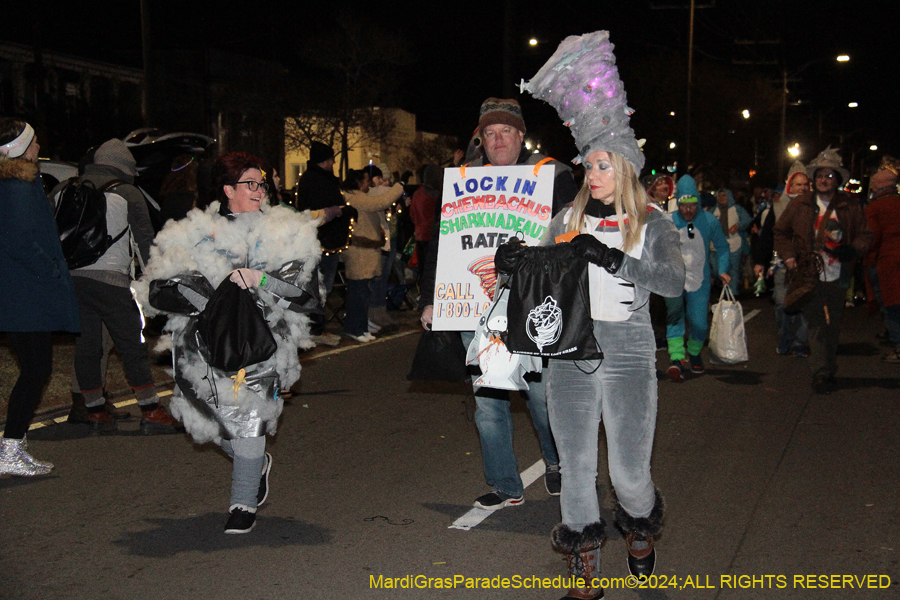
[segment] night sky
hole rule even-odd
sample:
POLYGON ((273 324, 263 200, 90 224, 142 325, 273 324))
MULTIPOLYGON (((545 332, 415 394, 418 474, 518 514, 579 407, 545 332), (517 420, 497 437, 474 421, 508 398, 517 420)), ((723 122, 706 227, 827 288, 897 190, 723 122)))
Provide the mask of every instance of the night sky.
MULTIPOLYGON (((685 83, 680 79, 661 81, 658 90, 642 84, 640 97, 631 92, 629 81, 639 79, 655 61, 670 61, 682 70, 687 62, 689 0, 596 2, 531 0, 477 3, 361 2, 193 1, 150 0, 152 42, 155 46, 197 50, 210 46, 281 63, 301 75, 309 63, 303 52, 309 38, 334 27, 337 17, 386 28, 410 55, 410 63, 394 69, 401 84, 390 102, 417 114, 418 129, 467 137, 475 126, 482 99, 503 94, 504 7, 514 7, 509 27, 512 82, 530 78, 567 35, 609 29, 631 106, 638 110, 634 123, 638 136, 652 140, 658 125, 653 114, 684 109, 685 83), (526 42, 533 36, 541 42, 533 49, 526 42)), ((854 2, 756 0, 752 2, 698 0, 698 6, 716 5, 695 11, 695 61, 738 77, 756 77, 778 93, 782 68, 792 72, 804 66, 800 81, 789 83, 790 100, 802 103, 788 108, 788 138, 801 138, 820 121, 862 143, 878 143, 880 150, 899 153, 900 123, 894 94, 898 60, 893 40, 900 22, 900 2, 863 0, 854 2), (838 65, 832 59, 842 52, 851 55, 850 63, 838 65), (735 44, 736 40, 779 43, 735 44), (849 101, 859 102, 859 108, 847 109, 849 101)), ((38 34, 45 48, 136 67, 141 67, 140 0, 71 1, 37 0, 4 4, 0 39, 32 45, 38 34)), ((551 126, 556 114, 530 99, 523 99, 527 124, 551 126)), ((694 113, 694 127, 704 127, 704 115, 694 113)), ((779 129, 777 118, 758 126, 779 129)), ((695 66, 695 78, 705 70, 695 66)))

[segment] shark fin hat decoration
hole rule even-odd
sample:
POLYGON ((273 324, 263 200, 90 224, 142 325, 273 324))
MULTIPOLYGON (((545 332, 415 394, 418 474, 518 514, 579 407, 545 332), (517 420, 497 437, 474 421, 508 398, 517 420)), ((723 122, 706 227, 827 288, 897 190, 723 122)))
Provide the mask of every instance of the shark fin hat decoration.
POLYGON ((570 128, 580 155, 572 161, 578 165, 583 158, 596 151, 614 152, 622 156, 632 164, 636 173, 640 173, 645 161, 641 148, 643 140, 637 141, 629 123, 634 110, 627 106, 626 94, 616 66, 613 44, 609 40, 609 32, 602 30, 580 36, 569 36, 562 42, 553 55, 529 82, 522 81, 520 88, 554 107, 565 124, 570 128))

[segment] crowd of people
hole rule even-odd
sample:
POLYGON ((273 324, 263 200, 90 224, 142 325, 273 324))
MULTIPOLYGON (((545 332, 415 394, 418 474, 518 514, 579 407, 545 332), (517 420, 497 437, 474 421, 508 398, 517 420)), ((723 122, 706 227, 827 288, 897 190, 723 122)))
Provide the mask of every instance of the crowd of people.
MULTIPOLYGON (((342 262, 345 291, 343 337, 363 345, 398 327, 387 307, 388 289, 403 247, 415 248, 422 326, 429 330, 434 322, 435 285, 440 249, 441 168, 425 165, 415 188, 375 165, 348 171, 343 182, 334 174, 335 152, 323 142, 311 143, 308 164, 293 193, 282 193, 275 171, 259 158, 241 151, 221 155, 204 172, 191 157, 177 157, 166 191, 175 197, 161 231, 155 231, 143 193, 135 185, 137 163, 126 145, 116 138, 101 144, 83 164, 81 175, 45 194, 36 163, 40 148, 33 128, 22 120, 0 119, 0 280, 18 282, 0 291, 0 324, 19 363, 20 375, 12 391, 0 451, 0 474, 31 476, 48 474, 54 466, 29 454, 26 433, 51 372, 52 333, 76 333, 71 422, 88 424, 95 435, 114 431, 123 415, 111 405, 105 392, 106 359, 115 346, 141 411, 140 431, 148 435, 187 431, 197 443, 216 443, 234 463, 225 533, 249 533, 266 498, 273 459, 264 439, 276 431, 285 393, 301 374, 297 351, 341 340, 325 330, 331 293, 342 262), (98 192, 105 201, 103 244, 88 261, 74 262, 54 215, 67 202, 95 200, 98 192), (165 314, 176 387, 168 411, 160 405, 142 332, 145 318, 165 314), (409 214, 409 232, 398 231, 399 211, 409 214)), ((561 521, 551 532, 552 547, 566 557, 569 575, 584 578, 565 598, 598 599, 604 591, 591 581, 600 574, 600 549, 606 537, 597 494, 599 427, 604 426, 616 506, 616 525, 624 535, 629 571, 637 577, 653 574, 665 503, 649 474, 657 408, 656 352, 662 328, 669 357, 668 378, 677 383, 706 372, 702 354, 709 335, 709 307, 721 285, 736 295, 773 291, 779 354, 808 358, 815 393, 835 390, 840 322, 845 306, 863 296, 883 312, 887 362, 900 363, 900 243, 899 161, 887 157, 870 179, 871 198, 866 203, 840 189, 850 179, 838 153, 829 147, 807 164, 793 164, 783 185, 751 193, 709 185, 707 177, 659 175, 638 179, 644 165, 606 31, 564 40, 560 50, 524 89, 554 106, 573 133, 584 175, 580 187, 571 167, 525 148, 526 123, 518 101, 491 97, 481 104, 474 141, 452 161, 476 168, 553 164, 552 219, 539 245, 570 244, 572 256, 582 263, 594 339, 616 351, 592 360, 545 359, 520 392, 530 412, 545 464, 546 492, 561 497, 561 521), (585 83, 599 68, 609 88, 602 95, 585 83), (554 66, 566 60, 565 77, 554 66)), ((488 491, 474 499, 475 507, 491 511, 524 503, 524 488, 513 447, 513 426, 508 391, 478 387, 475 416, 488 491)), ((496 251, 497 270, 511 275, 521 260, 542 260, 542 249, 512 241, 496 251)), ((474 331, 462 331, 462 344, 472 344, 474 331)))

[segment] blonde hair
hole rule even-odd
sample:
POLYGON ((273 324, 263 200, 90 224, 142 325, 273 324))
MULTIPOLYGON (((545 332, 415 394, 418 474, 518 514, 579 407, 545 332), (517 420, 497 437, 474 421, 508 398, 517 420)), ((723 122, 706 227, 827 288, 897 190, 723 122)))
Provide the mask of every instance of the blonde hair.
MULTIPOLYGON (((627 252, 637 244, 640 238, 641 230, 646 222, 648 214, 647 209, 649 201, 645 191, 631 163, 617 153, 608 152, 609 160, 614 172, 616 188, 614 194, 614 205, 618 221, 618 226, 624 241, 622 251, 627 252), (623 216, 627 216, 627 227, 623 216)), ((581 232, 585 218, 585 211, 590 195, 590 189, 588 179, 586 174, 583 186, 576 196, 573 205, 573 212, 568 224, 568 231, 576 231, 581 232)))

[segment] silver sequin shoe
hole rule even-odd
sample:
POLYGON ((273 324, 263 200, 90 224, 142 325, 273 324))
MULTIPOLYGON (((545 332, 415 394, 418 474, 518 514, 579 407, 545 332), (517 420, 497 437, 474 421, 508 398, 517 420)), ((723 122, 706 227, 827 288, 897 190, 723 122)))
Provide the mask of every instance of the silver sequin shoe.
POLYGON ((24 439, 20 440, 3 438, 0 438, 0 474, 7 474, 21 476, 28 476, 45 475, 50 473, 52 467, 38 466, 37 461, 26 452, 27 443, 24 439))
POLYGON ((55 468, 54 464, 48 461, 42 461, 35 458, 28 452, 27 443, 27 436, 23 436, 22 443, 22 456, 25 461, 37 467, 45 468, 51 470, 55 468))

